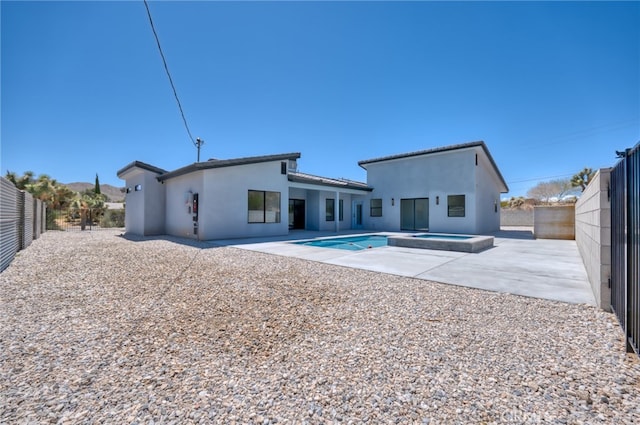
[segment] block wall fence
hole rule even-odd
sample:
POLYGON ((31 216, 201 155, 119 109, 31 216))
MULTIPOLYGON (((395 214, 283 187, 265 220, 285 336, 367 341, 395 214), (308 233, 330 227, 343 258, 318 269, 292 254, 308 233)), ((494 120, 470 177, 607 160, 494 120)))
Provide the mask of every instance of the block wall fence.
POLYGON ((610 168, 599 170, 576 204, 576 210, 575 221, 576 233, 575 237, 578 248, 583 260, 593 292, 599 307, 610 312, 611 298, 611 291, 609 285, 609 281, 611 270, 611 215, 609 195, 610 168))

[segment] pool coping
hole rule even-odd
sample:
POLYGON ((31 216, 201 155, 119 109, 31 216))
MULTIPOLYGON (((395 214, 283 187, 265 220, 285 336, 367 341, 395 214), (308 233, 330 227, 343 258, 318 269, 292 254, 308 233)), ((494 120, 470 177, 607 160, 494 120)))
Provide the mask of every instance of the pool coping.
POLYGON ((494 236, 473 235, 432 233, 417 233, 412 235, 388 236, 387 241, 388 245, 407 248, 427 249, 473 253, 478 253, 494 246, 494 236), (450 236, 465 236, 469 239, 448 239, 426 238, 419 238, 423 235, 441 235, 445 237, 450 236))
POLYGON ((324 236, 306 239, 296 240, 287 242, 295 245, 306 246, 315 248, 338 249, 344 251, 351 251, 355 252, 360 251, 367 249, 379 248, 382 246, 368 247, 363 247, 360 249, 356 249, 352 250, 329 246, 309 245, 309 243, 324 241, 329 240, 335 240, 350 239, 355 238, 376 236, 383 237, 388 239, 390 237, 390 233, 386 232, 374 232, 370 233, 365 233, 349 235, 335 236, 324 236))

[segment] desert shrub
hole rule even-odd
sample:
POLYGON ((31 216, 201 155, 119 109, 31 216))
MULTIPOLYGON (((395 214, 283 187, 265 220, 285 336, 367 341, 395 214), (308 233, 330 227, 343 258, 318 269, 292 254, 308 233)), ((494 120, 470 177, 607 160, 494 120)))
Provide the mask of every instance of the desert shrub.
POLYGON ((61 230, 61 229, 57 221, 63 215, 60 210, 53 209, 51 208, 47 208, 46 215, 46 229, 49 230, 61 230))
POLYGON ((125 227, 125 209, 112 210, 106 209, 104 213, 100 220, 100 226, 105 228, 114 227, 125 227))

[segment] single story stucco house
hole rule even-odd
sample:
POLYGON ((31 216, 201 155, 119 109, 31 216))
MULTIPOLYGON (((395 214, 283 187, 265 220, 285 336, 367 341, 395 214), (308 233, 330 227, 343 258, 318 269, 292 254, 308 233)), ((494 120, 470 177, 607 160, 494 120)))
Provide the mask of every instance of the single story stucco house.
POLYGON ((485 143, 479 141, 360 161, 359 165, 367 171, 367 183, 316 176, 299 172, 296 165, 301 153, 289 153, 221 160, 217 159, 194 163, 170 172, 136 160, 118 171, 117 176, 126 181, 126 232, 141 235, 156 235, 165 234, 204 240, 285 235, 296 229, 331 231, 358 229, 378 231, 418 230, 422 231, 479 234, 497 231, 500 225, 500 193, 506 193, 508 188, 485 143))

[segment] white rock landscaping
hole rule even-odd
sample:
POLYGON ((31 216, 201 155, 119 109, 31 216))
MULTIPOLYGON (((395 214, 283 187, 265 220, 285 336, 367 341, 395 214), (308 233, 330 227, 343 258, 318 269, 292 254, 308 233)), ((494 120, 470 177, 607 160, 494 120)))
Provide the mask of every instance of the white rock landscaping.
POLYGON ((0 423, 389 423, 633 423, 640 420, 640 361, 624 351, 623 335, 613 315, 592 307, 495 293, 225 247, 217 249, 167 238, 127 239, 112 231, 76 233, 46 232, 0 274, 0 423))

